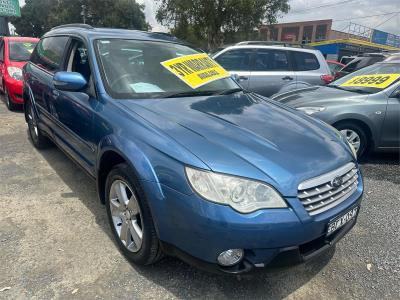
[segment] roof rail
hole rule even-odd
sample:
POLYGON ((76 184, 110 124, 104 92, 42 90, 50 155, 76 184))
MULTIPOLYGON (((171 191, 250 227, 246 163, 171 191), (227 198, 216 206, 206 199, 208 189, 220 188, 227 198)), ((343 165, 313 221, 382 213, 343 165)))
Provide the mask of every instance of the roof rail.
POLYGON ((94 29, 95 28, 91 26, 92 25, 78 23, 74 23, 70 24, 66 24, 57 26, 52 28, 51 30, 53 30, 63 28, 71 28, 69 27, 76 28, 90 29, 94 29))
POLYGON ((244 41, 236 44, 237 46, 244 45, 260 45, 273 46, 292 47, 303 48, 314 49, 312 46, 301 44, 288 43, 276 41, 244 41))

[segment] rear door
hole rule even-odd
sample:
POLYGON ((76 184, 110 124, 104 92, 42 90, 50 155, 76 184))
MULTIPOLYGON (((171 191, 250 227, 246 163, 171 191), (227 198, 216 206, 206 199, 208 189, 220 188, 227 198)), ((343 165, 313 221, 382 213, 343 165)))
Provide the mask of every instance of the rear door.
POLYGON ((228 71, 229 71, 231 75, 237 75, 239 80, 240 85, 245 89, 248 89, 249 85, 250 76, 251 76, 250 66, 254 50, 252 49, 240 48, 242 49, 232 49, 226 51, 214 58, 218 63, 228 71))
POLYGON ((5 44, 4 39, 1 38, 0 41, 0 81, 1 91, 2 89, 4 93, 3 79, 4 73, 7 71, 5 65, 5 56, 4 58, 5 50, 5 44))
POLYGON ((297 82, 298 87, 300 88, 304 85, 321 85, 325 83, 321 80, 321 75, 326 75, 330 74, 326 62, 325 65, 320 64, 316 54, 310 52, 294 51, 290 51, 293 61, 297 82))
POLYGON ((249 85, 248 89, 254 92, 268 97, 280 91, 285 86, 291 84, 295 89, 296 76, 291 66, 287 51, 283 50, 264 48, 256 49, 255 57, 253 62, 249 85))
POLYGON ((28 75, 26 82, 31 98, 35 105, 40 121, 46 127, 42 129, 53 133, 52 129, 56 124, 52 115, 54 108, 49 100, 52 96, 53 84, 53 74, 62 68, 64 54, 66 46, 70 37, 62 36, 61 36, 43 38, 38 44, 32 54, 30 62, 27 67, 28 75))

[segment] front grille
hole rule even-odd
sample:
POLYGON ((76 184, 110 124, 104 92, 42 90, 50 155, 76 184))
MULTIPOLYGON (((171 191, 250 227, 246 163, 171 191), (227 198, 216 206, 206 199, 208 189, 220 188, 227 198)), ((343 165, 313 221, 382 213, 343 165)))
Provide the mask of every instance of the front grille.
POLYGON ((354 163, 349 163, 344 166, 336 170, 308 180, 300 184, 298 188, 298 197, 307 211, 311 215, 316 215, 334 207, 347 199, 356 191, 358 184, 358 171, 354 163))

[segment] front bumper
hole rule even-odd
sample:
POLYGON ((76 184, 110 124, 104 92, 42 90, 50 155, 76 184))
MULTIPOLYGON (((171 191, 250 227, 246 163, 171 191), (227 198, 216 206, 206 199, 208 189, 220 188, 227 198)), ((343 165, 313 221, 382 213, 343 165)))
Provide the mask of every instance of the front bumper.
POLYGON ((11 101, 12 102, 16 104, 23 104, 24 102, 22 94, 23 92, 23 82, 15 79, 9 76, 5 77, 5 89, 6 87, 11 101))
MULTIPOLYGON (((361 178, 356 191, 347 199, 332 209, 311 217, 306 211, 298 198, 286 198, 289 207, 284 209, 266 209, 247 214, 241 214, 226 206, 208 202, 194 194, 186 195, 162 185, 162 194, 158 195, 159 199, 151 198, 150 204, 158 234, 165 252, 179 257, 183 260, 204 269, 236 274, 246 272, 256 267, 262 267, 274 265, 300 263, 310 259, 329 249, 355 225, 356 219, 350 222, 331 236, 326 236, 327 225, 332 220, 361 202, 363 187, 361 178), (217 258, 220 253, 228 249, 239 249, 245 249, 245 258, 239 265, 228 268, 220 267, 217 263, 217 258)), ((154 183, 146 182, 146 190, 155 190, 154 183)))

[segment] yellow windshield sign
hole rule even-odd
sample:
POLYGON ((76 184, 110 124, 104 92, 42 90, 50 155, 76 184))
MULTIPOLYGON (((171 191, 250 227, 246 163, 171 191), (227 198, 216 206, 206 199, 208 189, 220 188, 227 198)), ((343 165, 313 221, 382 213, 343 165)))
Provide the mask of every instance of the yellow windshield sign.
POLYGON ((387 87, 400 78, 400 74, 375 74, 371 75, 364 75, 356 76, 347 81, 340 85, 341 86, 354 87, 370 87, 374 88, 383 89, 387 87))
POLYGON ((193 55, 189 55, 183 56, 166 61, 160 63, 164 66, 164 67, 192 88, 195 89, 200 87, 213 81, 228 77, 230 76, 228 72, 216 62, 212 59, 206 54, 195 54, 193 55))

